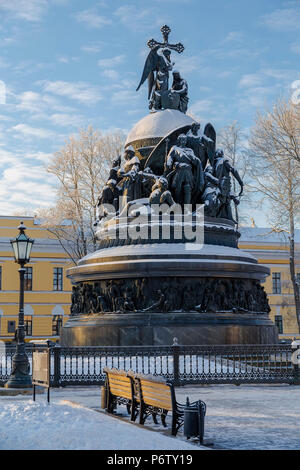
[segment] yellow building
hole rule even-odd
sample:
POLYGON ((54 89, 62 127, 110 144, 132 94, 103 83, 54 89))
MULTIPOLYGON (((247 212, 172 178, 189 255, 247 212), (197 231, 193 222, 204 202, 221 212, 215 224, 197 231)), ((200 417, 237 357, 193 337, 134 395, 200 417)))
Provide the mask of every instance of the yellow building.
POLYGON ((33 217, 0 216, 0 341, 10 341, 14 339, 14 334, 18 324, 19 296, 19 266, 14 260, 10 239, 15 238, 19 233, 17 228, 22 219, 27 228, 26 234, 35 240, 32 251, 30 262, 26 265, 25 282, 25 305, 24 309, 26 332, 26 341, 49 338, 54 341, 58 341, 61 327, 68 318, 70 310, 71 292, 71 284, 65 275, 66 269, 71 266, 68 258, 57 240, 44 228, 40 224, 39 220, 33 217))
MULTIPOLYGON (((286 339, 295 337, 300 338, 296 316, 294 299, 289 267, 289 246, 287 234, 271 233, 271 228, 246 227, 242 227, 238 230, 242 233, 239 244, 240 248, 250 253, 261 263, 269 267, 271 272, 263 285, 268 295, 269 303, 271 308, 270 317, 278 327, 280 339, 286 339)), ((296 230, 295 244, 296 272, 300 284, 300 230, 296 230)))
MULTIPOLYGON (((60 327, 67 321, 70 312, 71 292, 72 288, 70 281, 66 277, 66 269, 72 265, 59 243, 46 229, 41 226, 39 220, 33 217, 0 216, 0 341, 12 341, 18 324, 19 292, 19 265, 15 263, 11 245, 9 240, 16 237, 19 232, 17 228, 22 219, 27 228, 26 234, 35 240, 32 251, 30 262, 26 265, 25 294, 25 307, 26 341, 49 338, 54 341, 59 340, 60 327)), ((271 310, 270 317, 278 327, 280 339, 300 337, 296 318, 293 294, 289 271, 289 250, 287 237, 281 234, 270 233, 270 228, 246 227, 240 227, 241 237, 239 247, 252 254, 257 260, 270 268, 271 274, 263 285, 268 295, 271 310)), ((300 229, 296 234, 295 246, 296 250, 296 269, 300 283, 300 229)))

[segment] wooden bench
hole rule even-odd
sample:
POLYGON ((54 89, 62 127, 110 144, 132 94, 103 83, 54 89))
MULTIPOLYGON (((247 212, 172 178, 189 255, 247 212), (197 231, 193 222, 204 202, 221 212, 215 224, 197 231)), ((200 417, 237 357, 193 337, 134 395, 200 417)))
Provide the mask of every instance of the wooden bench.
POLYGON ((136 395, 135 384, 133 373, 122 370, 104 368, 103 370, 106 374, 105 389, 106 397, 105 401, 106 403, 105 407, 108 412, 112 414, 115 408, 116 408, 117 404, 121 404, 125 405, 132 421, 136 420, 139 409, 138 402, 136 395))
MULTIPOLYGON (((132 421, 135 421, 139 413, 139 423, 144 424, 146 419, 151 415, 154 421, 157 425, 157 415, 161 416, 161 421, 164 427, 166 427, 166 417, 168 412, 172 412, 172 435, 176 436, 177 432, 183 424, 185 405, 181 404, 176 401, 175 390, 173 384, 166 382, 163 378, 146 375, 136 374, 131 371, 127 372, 123 370, 105 368, 106 378, 105 386, 106 392, 106 410, 112 414, 117 404, 121 404, 125 405, 132 421)), ((190 404, 190 406, 199 407, 200 413, 200 442, 203 443, 204 429, 204 422, 206 410, 206 406, 203 401, 199 400, 190 404)))
MULTIPOLYGON (((140 405, 139 421, 142 425, 150 414, 156 423, 156 415, 160 415, 162 423, 166 428, 166 417, 168 412, 172 411, 172 435, 176 436, 177 432, 183 424, 184 418, 184 411, 185 405, 178 403, 176 399, 174 385, 161 378, 141 375, 136 375, 135 379, 138 385, 138 389, 140 405)), ((194 407, 199 404, 200 412, 200 425, 201 429, 199 430, 200 438, 200 442, 203 442, 204 430, 204 421, 206 410, 206 405, 203 401, 199 400, 189 405, 194 407)))

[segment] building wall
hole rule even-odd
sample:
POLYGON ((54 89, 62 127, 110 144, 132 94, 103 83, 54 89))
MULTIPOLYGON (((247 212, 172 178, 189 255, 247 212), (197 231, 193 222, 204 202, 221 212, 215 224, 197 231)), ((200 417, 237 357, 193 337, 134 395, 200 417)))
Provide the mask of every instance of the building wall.
MULTIPOLYGON (((286 234, 280 234, 270 233, 270 228, 259 228, 255 227, 251 228, 240 228, 241 236, 239 247, 253 255, 259 262, 269 267, 271 272, 263 285, 268 296, 269 302, 271 308, 270 317, 273 321, 281 319, 283 331, 279 336, 281 339, 299 337, 299 328, 297 323, 292 284, 291 282, 289 266, 289 248, 288 239, 286 234), (273 274, 280 273, 280 293, 275 293, 273 287, 273 274)), ((296 272, 300 274, 300 230, 297 230, 295 241, 296 272)))
POLYGON ((32 251, 30 262, 25 267, 32 267, 32 290, 25 291, 24 301, 25 305, 25 319, 32 319, 32 331, 26 335, 26 341, 37 339, 49 338, 55 341, 59 339, 59 335, 55 334, 52 330, 55 321, 59 320, 63 324, 67 321, 70 311, 71 292, 72 288, 70 282, 66 277, 66 269, 72 265, 57 240, 46 229, 42 228, 38 220, 32 217, 17 217, 1 216, 0 221, 0 267, 2 268, 0 298, 0 341, 10 341, 14 339, 14 332, 9 332, 9 322, 14 321, 17 329, 18 321, 19 297, 19 265, 15 263, 9 239, 16 237, 19 232, 17 228, 22 219, 27 228, 26 234, 35 240, 32 251), (53 281, 54 268, 62 268, 63 276, 62 290, 54 290, 53 281))

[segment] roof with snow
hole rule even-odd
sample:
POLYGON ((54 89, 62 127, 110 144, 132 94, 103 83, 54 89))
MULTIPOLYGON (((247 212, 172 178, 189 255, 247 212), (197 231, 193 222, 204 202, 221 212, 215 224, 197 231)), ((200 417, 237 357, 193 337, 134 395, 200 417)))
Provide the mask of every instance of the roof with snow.
POLYGON ((126 141, 125 146, 132 142, 142 139, 153 138, 161 138, 172 131, 191 124, 195 122, 195 120, 189 116, 177 110, 171 109, 166 109, 150 113, 135 124, 135 125, 129 133, 126 141))
MULTIPOLYGON (((247 242, 272 243, 288 243, 289 234, 285 232, 280 232, 280 233, 272 231, 271 227, 239 227, 239 231, 241 234, 240 242, 244 243, 247 242)), ((295 242, 300 244, 300 229, 295 229, 295 242)))

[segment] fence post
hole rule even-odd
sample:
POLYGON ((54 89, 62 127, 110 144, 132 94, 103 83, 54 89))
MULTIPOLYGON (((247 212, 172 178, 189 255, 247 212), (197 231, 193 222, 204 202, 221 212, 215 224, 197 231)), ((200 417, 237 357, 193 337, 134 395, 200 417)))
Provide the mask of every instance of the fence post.
POLYGON ((173 355, 173 372, 174 378, 173 382, 174 386, 180 386, 180 378, 179 365, 180 347, 178 343, 178 340, 175 336, 173 339, 172 349, 173 355))
POLYGON ((60 385, 60 358, 61 346, 57 344, 55 344, 54 348, 53 346, 54 364, 54 378, 52 386, 56 388, 58 388, 60 385))
POLYGON ((299 368, 300 362, 300 342, 296 340, 296 338, 295 337, 292 343, 291 342, 292 355, 293 373, 294 377, 293 384, 296 385, 300 385, 300 366, 299 368))

